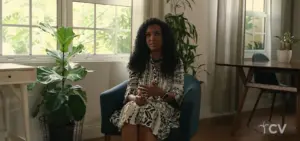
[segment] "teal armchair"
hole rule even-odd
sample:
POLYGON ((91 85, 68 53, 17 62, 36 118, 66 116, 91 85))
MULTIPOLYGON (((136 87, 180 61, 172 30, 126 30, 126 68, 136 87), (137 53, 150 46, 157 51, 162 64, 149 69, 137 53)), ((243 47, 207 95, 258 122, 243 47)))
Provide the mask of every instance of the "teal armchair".
MULTIPOLYGON (((182 104, 180 108, 181 109, 180 128, 172 129, 170 134, 166 141, 190 141, 191 137, 197 132, 198 128, 200 114, 201 82, 196 79, 191 75, 185 73, 184 82, 184 99, 182 104)), ((122 108, 123 104, 124 96, 128 81, 128 79, 120 84, 100 94, 100 98, 101 120, 101 131, 105 136, 105 141, 110 141, 110 135, 121 135, 118 131, 117 127, 112 124, 109 119, 113 112, 122 108)))

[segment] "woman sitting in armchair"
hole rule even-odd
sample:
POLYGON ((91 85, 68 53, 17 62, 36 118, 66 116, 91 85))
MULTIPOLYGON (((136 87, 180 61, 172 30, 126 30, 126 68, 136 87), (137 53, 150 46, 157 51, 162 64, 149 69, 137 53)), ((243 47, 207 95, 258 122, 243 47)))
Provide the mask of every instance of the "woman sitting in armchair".
POLYGON ((128 65, 129 73, 129 80, 125 95, 124 105, 122 109, 114 112, 110 120, 115 125, 121 130, 122 141, 152 141, 163 140, 169 136, 171 128, 177 128, 179 124, 180 111, 173 105, 169 103, 174 102, 179 106, 183 99, 184 73, 183 65, 177 54, 175 42, 171 29, 166 23, 158 19, 152 18, 145 21, 139 28, 135 43, 135 48, 128 65))

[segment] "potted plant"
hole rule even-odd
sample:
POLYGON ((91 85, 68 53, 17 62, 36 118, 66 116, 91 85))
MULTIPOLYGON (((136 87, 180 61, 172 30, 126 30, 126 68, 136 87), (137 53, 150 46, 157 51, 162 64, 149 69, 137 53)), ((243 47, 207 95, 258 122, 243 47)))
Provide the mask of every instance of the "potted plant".
POLYGON ((41 100, 31 115, 36 118, 39 115, 44 118, 45 125, 47 125, 48 133, 44 133, 49 135, 50 141, 73 141, 73 137, 75 122, 83 120, 86 112, 86 104, 87 102, 86 93, 81 86, 77 85, 73 85, 70 83, 82 80, 86 76, 89 71, 84 67, 78 63, 74 63, 70 61, 73 57, 82 51, 84 47, 82 44, 69 48, 74 38, 78 36, 74 34, 73 29, 69 27, 60 27, 56 30, 49 25, 48 24, 40 23, 39 28, 46 32, 50 34, 58 41, 59 45, 59 50, 52 50, 46 49, 47 55, 51 57, 55 60, 55 65, 51 67, 43 66, 37 66, 37 83, 30 85, 29 90, 32 90, 35 85, 36 84, 40 84, 44 86, 41 92, 41 100))
POLYGON ((277 60, 280 62, 290 62, 292 55, 292 46, 299 41, 299 39, 295 39, 295 38, 290 32, 286 32, 282 35, 284 36, 274 36, 279 39, 281 44, 279 49, 277 51, 277 60))
POLYGON ((166 14, 164 18, 165 18, 166 23, 171 27, 174 34, 178 52, 181 60, 183 61, 185 74, 186 73, 190 73, 194 76, 200 71, 202 70, 207 71, 204 69, 200 69, 206 64, 201 64, 195 65, 195 59, 201 55, 196 53, 197 43, 198 39, 198 35, 197 30, 194 24, 193 24, 185 17, 184 12, 180 13, 176 13, 178 8, 184 8, 188 7, 192 9, 191 3, 194 3, 194 0, 167 0, 167 4, 171 4, 171 13, 166 14))

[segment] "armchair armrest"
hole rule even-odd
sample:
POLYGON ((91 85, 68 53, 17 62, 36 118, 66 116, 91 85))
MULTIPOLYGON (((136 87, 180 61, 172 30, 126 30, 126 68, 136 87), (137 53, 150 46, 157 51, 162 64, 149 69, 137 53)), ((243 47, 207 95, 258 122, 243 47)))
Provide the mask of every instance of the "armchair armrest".
POLYGON ((200 106, 201 90, 200 81, 199 81, 195 79, 192 81, 187 82, 187 86, 185 83, 186 89, 185 87, 184 94, 185 94, 183 102, 181 106, 181 110, 180 125, 181 135, 182 141, 189 141, 192 136, 197 132, 199 122, 200 110, 200 106))
POLYGON ((118 132, 117 127, 116 127, 110 122, 110 118, 114 111, 117 110, 121 109, 123 105, 124 96, 126 89, 128 81, 128 79, 120 84, 100 94, 100 101, 101 119, 101 132, 105 134, 114 134, 118 132))

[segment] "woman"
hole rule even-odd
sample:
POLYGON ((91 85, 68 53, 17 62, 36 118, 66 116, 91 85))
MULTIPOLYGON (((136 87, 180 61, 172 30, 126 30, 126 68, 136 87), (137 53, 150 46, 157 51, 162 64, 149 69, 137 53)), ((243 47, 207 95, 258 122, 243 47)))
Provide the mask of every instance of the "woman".
POLYGON ((111 122, 121 129, 122 137, 122 141, 152 141, 163 140, 168 137, 171 128, 179 128, 179 121, 180 113, 178 108, 180 105, 183 98, 184 74, 183 65, 177 54, 175 42, 171 29, 168 25, 159 19, 151 18, 144 22, 139 29, 137 35, 135 43, 135 49, 131 57, 128 65, 129 71, 129 81, 125 95, 124 106, 121 110, 114 113, 111 118, 111 122))

